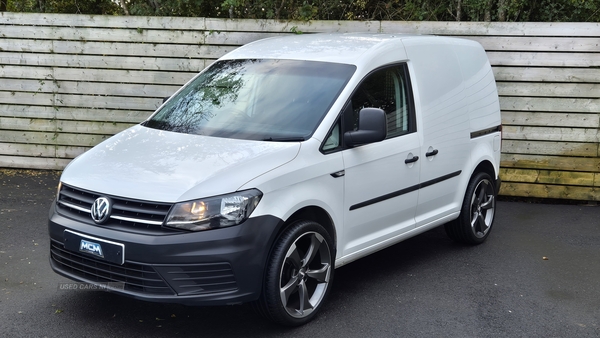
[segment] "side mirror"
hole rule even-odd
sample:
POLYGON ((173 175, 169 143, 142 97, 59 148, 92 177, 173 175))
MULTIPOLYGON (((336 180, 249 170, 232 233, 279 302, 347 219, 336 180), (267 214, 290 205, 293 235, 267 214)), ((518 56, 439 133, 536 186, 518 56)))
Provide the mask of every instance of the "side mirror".
POLYGON ((345 144, 349 147, 377 142, 384 140, 387 135, 387 126, 385 113, 382 109, 374 108, 362 108, 359 112, 358 130, 345 132, 344 137, 345 144))

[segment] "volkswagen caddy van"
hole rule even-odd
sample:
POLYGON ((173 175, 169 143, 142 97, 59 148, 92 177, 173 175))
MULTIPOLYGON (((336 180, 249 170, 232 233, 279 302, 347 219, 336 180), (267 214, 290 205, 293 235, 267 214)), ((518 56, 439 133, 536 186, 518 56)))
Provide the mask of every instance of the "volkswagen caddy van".
POLYGON ((117 282, 113 292, 147 301, 205 305, 252 303, 259 313, 276 322, 287 325, 303 325, 320 312, 333 283, 334 269, 440 225, 453 240, 468 244, 480 244, 490 235, 495 215, 501 140, 501 120, 496 85, 490 64, 482 47, 474 41, 432 36, 369 34, 314 34, 265 39, 240 47, 211 64, 172 96, 147 120, 118 134, 76 158, 64 170, 49 217, 50 263, 54 271, 72 280, 100 285, 117 282))

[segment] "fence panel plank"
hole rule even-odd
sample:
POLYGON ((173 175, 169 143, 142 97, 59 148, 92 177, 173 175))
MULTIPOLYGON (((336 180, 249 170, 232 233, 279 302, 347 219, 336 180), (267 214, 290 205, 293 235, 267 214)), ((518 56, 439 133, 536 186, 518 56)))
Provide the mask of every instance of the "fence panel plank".
POLYGON ((557 156, 532 155, 514 154, 510 154, 504 153, 501 157, 501 166, 505 168, 538 169, 551 170, 576 171, 585 172, 600 172, 600 158, 596 157, 579 157, 557 156))
POLYGON ((525 22, 521 23, 483 22, 417 22, 381 21, 381 31, 388 33, 400 32, 418 34, 453 35, 465 35, 469 36, 473 35, 494 36, 546 36, 551 37, 568 36, 582 36, 597 37, 600 30, 600 23, 541 23, 525 22))
POLYGON ((569 53, 565 52, 557 53, 531 52, 500 52, 488 51, 487 54, 491 64, 494 66, 521 66, 544 67, 596 67, 600 66, 600 53, 569 53))
POLYGON ((49 14, 0 12, 0 26, 5 24, 12 25, 17 24, 21 25, 42 26, 73 27, 98 27, 121 28, 132 28, 134 29, 148 27, 167 29, 192 30, 201 30, 205 29, 205 18, 171 17, 160 17, 156 16, 152 17, 136 16, 115 16, 72 14, 49 14))
POLYGON ((584 83, 600 83, 600 69, 596 68, 555 68, 541 67, 537 68, 529 67, 494 67, 493 69, 496 81, 511 81, 534 82, 561 82, 584 83))
POLYGON ((598 143, 592 143, 565 142, 539 141, 507 140, 503 140, 502 145, 502 152, 506 153, 517 154, 542 155, 555 155, 577 157, 598 157, 598 143))
POLYGON ((135 97, 120 97, 100 95, 81 95, 57 94, 56 97, 57 107, 77 107, 96 108, 101 109, 105 108, 110 109, 120 109, 143 110, 151 112, 157 109, 162 103, 162 99, 135 97))
POLYGON ((37 144, 50 145, 78 146, 87 147, 92 147, 109 137, 109 135, 76 134, 71 134, 55 132, 41 132, 4 130, 0 135, 0 142, 9 143, 37 144))
POLYGON ((38 118, 45 119, 71 120, 78 121, 108 121, 116 123, 139 123, 148 117, 152 113, 147 111, 116 110, 110 109, 71 108, 67 107, 56 107, 40 106, 0 104, 0 117, 38 118))
POLYGON ((174 86, 164 85, 140 84, 119 85, 89 82, 67 81, 35 80, 27 80, 15 81, 12 79, 6 79, 0 78, 0 87, 4 91, 15 92, 20 91, 24 92, 41 93, 55 92, 65 94, 95 94, 106 95, 161 98, 170 96, 180 88, 179 84, 174 86))
POLYGON ((5 168, 33 169, 52 170, 63 170, 72 159, 68 158, 64 159, 60 158, 27 157, 17 156, 11 155, 5 156, 0 155, 0 167, 5 168))
POLYGON ((546 52, 550 51, 571 52, 599 52, 600 48, 596 37, 590 38, 564 37, 541 37, 531 36, 523 37, 513 36, 509 37, 475 36, 464 36, 464 38, 470 39, 478 42, 488 51, 519 51, 517 52, 530 51, 546 52))
POLYGON ((53 145, 27 144, 0 143, 0 155, 7 155, 33 157, 45 157, 70 159, 81 154, 91 148, 87 147, 57 146, 53 145))
POLYGON ((540 170, 530 169, 520 169, 504 168, 500 171, 504 182, 518 182, 529 183, 552 184, 562 185, 585 186, 595 186, 595 182, 600 183, 597 179, 600 178, 598 173, 583 172, 563 171, 540 170))
POLYGON ((564 127, 595 128, 600 128, 600 114, 560 113, 529 112, 509 111, 502 111, 502 123, 505 125, 530 126, 541 126, 564 127))
POLYGON ((31 93, 11 91, 0 91, 0 103, 9 104, 13 104, 17 105, 21 104, 34 105, 55 106, 55 97, 53 94, 43 93, 31 93))
POLYGON ((516 82, 499 82, 497 85, 499 95, 502 96, 546 97, 565 98, 569 97, 576 98, 591 98, 596 99, 600 97, 600 84, 576 83, 538 83, 516 82))
POLYGON ((136 70, 151 70, 183 72, 198 72, 206 67, 214 59, 208 59, 188 58, 171 58, 149 57, 131 57, 96 55, 79 55, 75 56, 67 54, 52 54, 9 52, 4 51, 0 56, 0 65, 23 66, 39 66, 81 68, 115 69, 136 70))
POLYGON ((108 42, 54 40, 30 40, 8 39, 0 39, 0 46, 1 50, 16 52, 41 53, 51 53, 81 55, 104 55, 127 56, 146 56, 151 55, 155 57, 169 57, 174 56, 180 58, 195 58, 199 59, 210 58, 216 59, 235 49, 238 46, 225 46, 198 44, 184 44, 142 43, 108 42))
POLYGON ((22 118, 16 118, 0 117, 0 129, 18 131, 39 131, 52 132, 59 129, 63 133, 76 133, 89 134, 112 135, 117 133, 133 125, 133 123, 122 123, 98 121, 75 121, 69 120, 22 118))
POLYGON ((503 126, 503 139, 520 140, 537 140, 554 141, 577 142, 596 143, 600 141, 598 129, 584 128, 569 128, 526 126, 503 126))
POLYGON ((160 43, 195 44, 205 44, 205 39, 206 33, 200 30, 190 31, 149 29, 140 27, 127 29, 109 28, 90 28, 84 29, 72 27, 46 27, 14 25, 7 25, 2 27, 2 33, 4 37, 13 39, 42 40, 57 40, 61 41, 66 40, 87 42, 92 41, 107 41, 141 43, 145 42, 160 43))
POLYGON ((57 80, 82 81, 87 82, 102 82, 119 83, 123 84, 128 83, 152 84, 163 85, 182 85, 186 83, 198 73, 194 72, 169 72, 147 71, 110 70, 83 69, 58 68, 53 71, 53 78, 57 80))
POLYGON ((600 112, 600 99, 596 99, 558 98, 548 98, 526 97, 502 97, 500 101, 501 110, 522 111, 537 111, 560 112, 564 112, 595 113, 600 112))

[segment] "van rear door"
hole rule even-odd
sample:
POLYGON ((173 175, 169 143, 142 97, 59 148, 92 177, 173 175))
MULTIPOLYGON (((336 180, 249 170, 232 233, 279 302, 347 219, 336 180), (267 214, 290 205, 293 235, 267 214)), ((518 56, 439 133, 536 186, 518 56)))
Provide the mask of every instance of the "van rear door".
POLYGON ((420 155, 423 159, 420 175, 420 187, 416 217, 416 226, 424 225, 458 211, 464 194, 461 188, 464 175, 469 175, 468 169, 470 152, 469 143, 470 138, 469 107, 464 90, 464 83, 459 62, 452 45, 444 43, 441 38, 434 37, 426 39, 405 41, 405 47, 410 60, 411 79, 417 100, 417 110, 420 114, 419 132, 422 136, 423 144, 420 155))

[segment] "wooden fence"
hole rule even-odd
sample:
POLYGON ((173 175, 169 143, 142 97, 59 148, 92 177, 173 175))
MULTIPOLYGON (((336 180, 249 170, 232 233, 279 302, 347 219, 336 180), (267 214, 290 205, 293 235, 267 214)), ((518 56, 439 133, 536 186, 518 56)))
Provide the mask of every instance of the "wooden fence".
POLYGON ((353 21, 287 22, 196 18, 100 16, 49 14, 0 13, 0 167, 39 169, 62 169, 70 160, 106 138, 147 117, 162 101, 199 71, 225 53, 243 44, 269 36, 307 32, 371 32, 431 34, 457 36, 475 40, 483 45, 493 66, 501 99, 502 119, 504 123, 501 171, 503 182, 501 193, 506 195, 600 201, 600 23, 490 23, 353 21))

